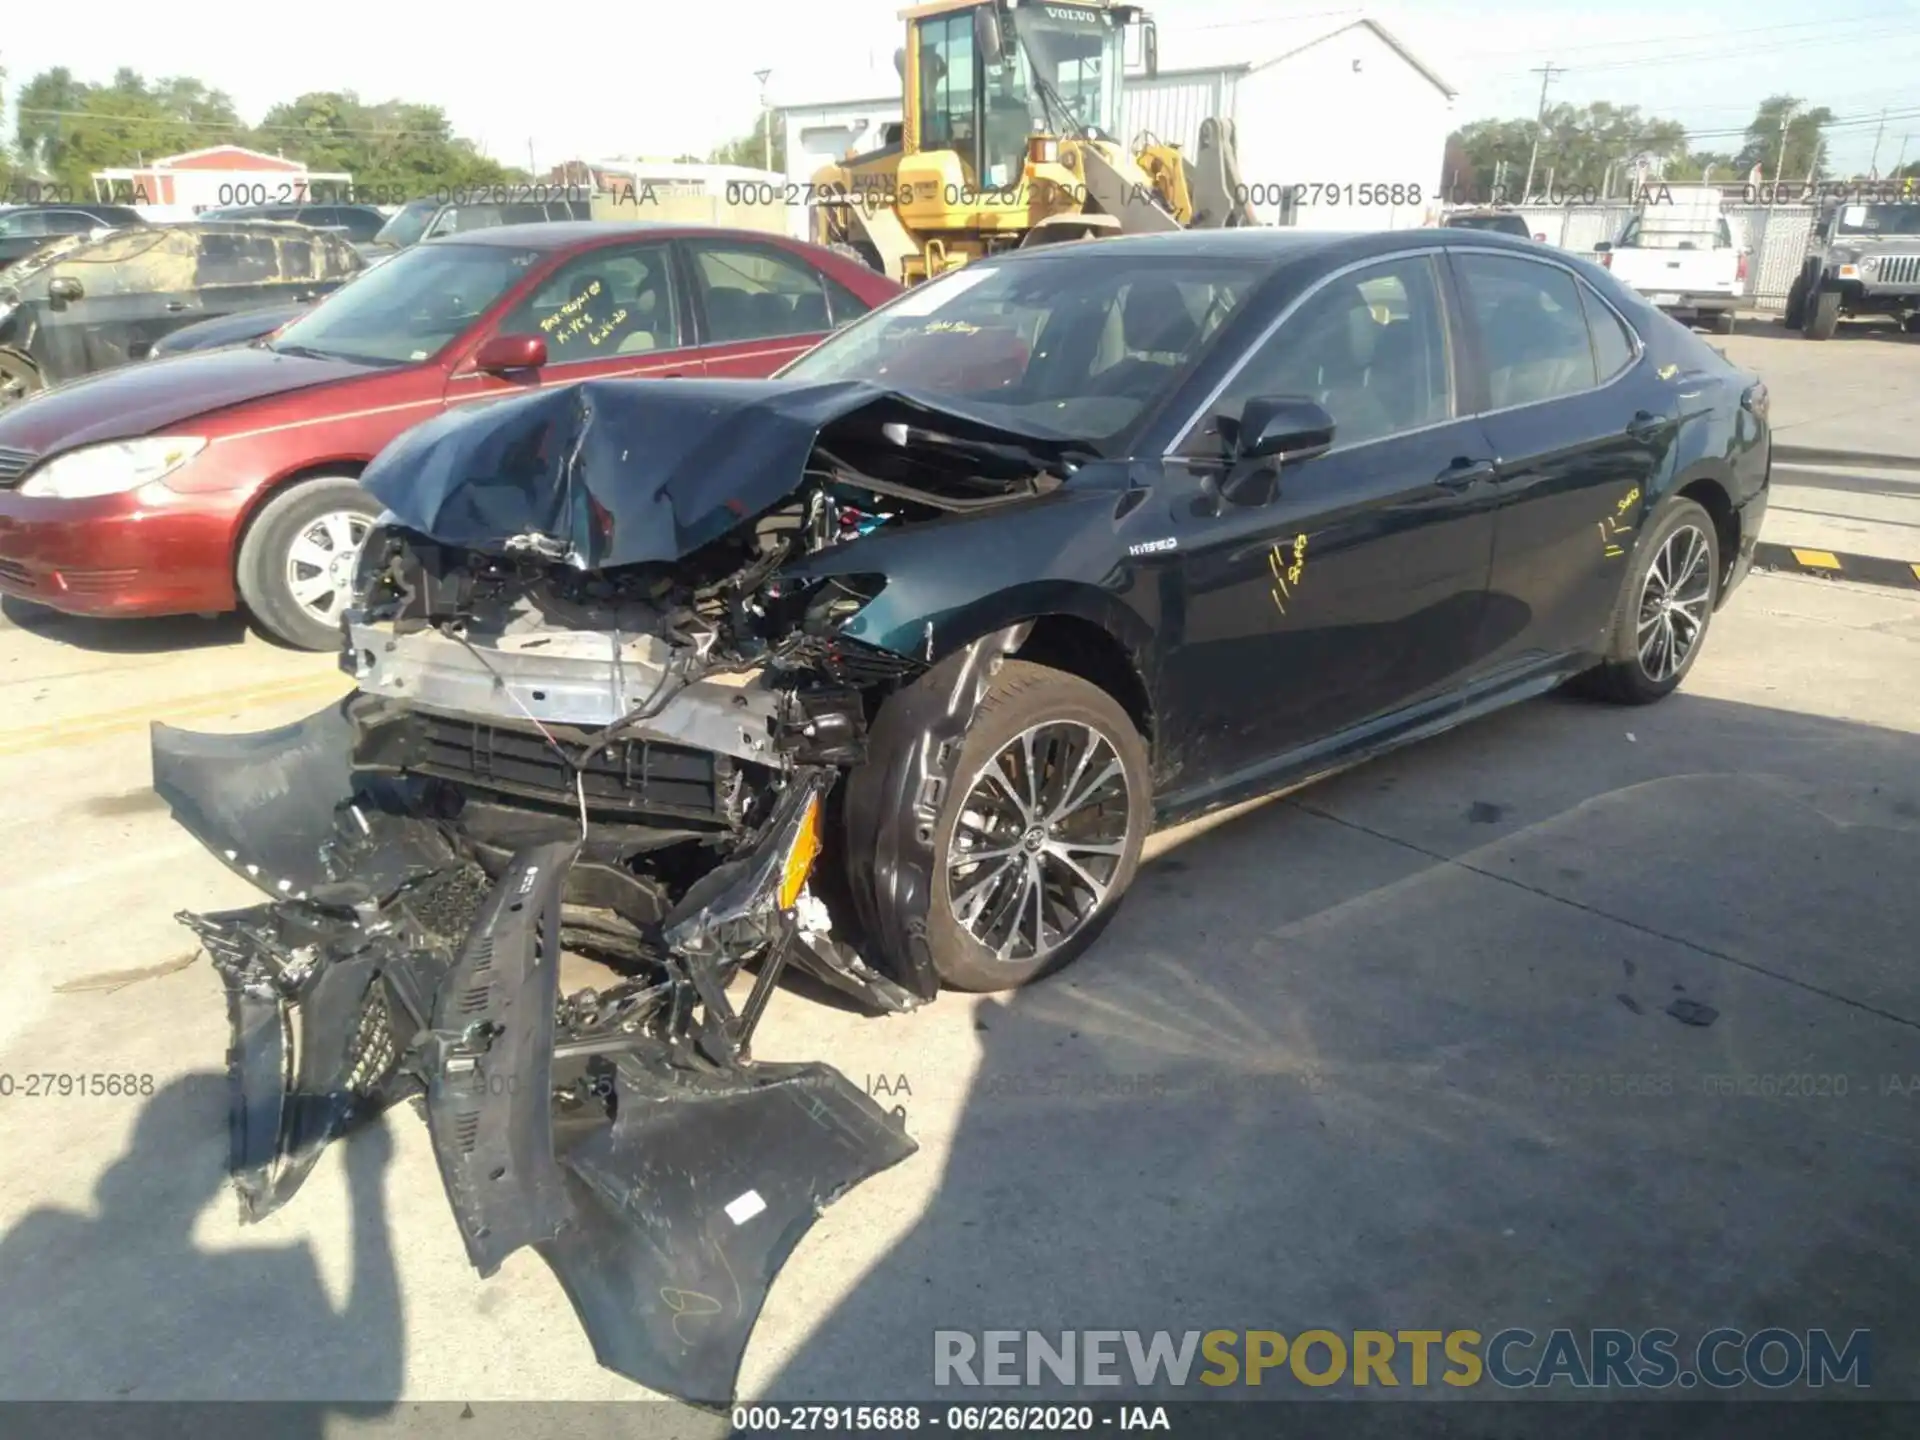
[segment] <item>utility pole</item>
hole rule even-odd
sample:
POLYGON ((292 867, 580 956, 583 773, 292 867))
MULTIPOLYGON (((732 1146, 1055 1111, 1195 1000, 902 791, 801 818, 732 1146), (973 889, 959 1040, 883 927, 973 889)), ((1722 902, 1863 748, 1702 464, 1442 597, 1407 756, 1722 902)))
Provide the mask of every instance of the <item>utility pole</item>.
POLYGON ((1776 190, 1784 178, 1784 161, 1788 135, 1788 130, 1793 108, 1791 104, 1783 109, 1780 122, 1780 141, 1775 173, 1776 190))
POLYGON ((1882 138, 1884 133, 1887 111, 1883 106, 1877 128, 1869 169, 1869 178, 1877 180, 1878 176, 1877 161, 1882 138))
POLYGON ((1564 67, 1556 67, 1551 62, 1535 69, 1529 73, 1541 73, 1543 77, 1535 130, 1526 179, 1523 189, 1523 205, 1530 197, 1532 180, 1538 155, 1541 134, 1543 130, 1548 88, 1554 75, 1566 72, 1564 67))
POLYGON ((772 70, 763 70, 754 73, 760 87, 760 103, 762 110, 763 148, 763 169, 771 172, 771 112, 768 107, 766 86, 772 70))

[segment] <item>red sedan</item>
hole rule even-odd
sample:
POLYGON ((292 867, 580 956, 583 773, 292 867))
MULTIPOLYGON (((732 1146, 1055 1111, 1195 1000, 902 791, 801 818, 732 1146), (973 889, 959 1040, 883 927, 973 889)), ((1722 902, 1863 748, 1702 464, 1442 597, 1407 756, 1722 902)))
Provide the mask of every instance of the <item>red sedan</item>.
POLYGON ((840 325, 898 293, 900 287, 857 262, 817 247, 754 231, 580 222, 486 229, 418 245, 369 272, 263 342, 130 366, 46 392, 0 411, 0 592, 68 612, 105 617, 248 611, 266 631, 305 649, 333 648, 359 545, 380 509, 355 480, 366 463, 397 434, 445 409, 595 377, 768 376, 840 325))

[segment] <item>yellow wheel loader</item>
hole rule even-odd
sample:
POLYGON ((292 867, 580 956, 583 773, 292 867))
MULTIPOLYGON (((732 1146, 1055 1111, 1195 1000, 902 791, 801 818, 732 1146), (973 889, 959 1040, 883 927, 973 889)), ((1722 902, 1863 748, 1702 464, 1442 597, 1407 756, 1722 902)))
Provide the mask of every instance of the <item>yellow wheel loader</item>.
POLYGON ((903 85, 903 119, 880 149, 823 168, 811 181, 814 241, 853 254, 901 283, 913 284, 1005 248, 1120 234, 1255 224, 1239 180, 1233 122, 1212 117, 1202 123, 1195 156, 1145 135, 1134 148, 1121 142, 1126 35, 1139 31, 1147 75, 1158 72, 1155 23, 1135 6, 1097 0, 937 0, 903 12, 907 44, 894 57, 903 85))

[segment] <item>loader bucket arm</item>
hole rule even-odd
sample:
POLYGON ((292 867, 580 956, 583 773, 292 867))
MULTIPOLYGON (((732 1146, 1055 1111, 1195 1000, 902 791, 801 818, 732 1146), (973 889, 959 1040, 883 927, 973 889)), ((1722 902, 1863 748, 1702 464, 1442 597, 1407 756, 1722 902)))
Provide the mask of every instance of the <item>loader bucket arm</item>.
POLYGON ((1210 117, 1201 123, 1196 158, 1190 165, 1187 180, 1193 207, 1192 228, 1227 228, 1258 225, 1242 183, 1237 158, 1237 132, 1233 120, 1210 117))

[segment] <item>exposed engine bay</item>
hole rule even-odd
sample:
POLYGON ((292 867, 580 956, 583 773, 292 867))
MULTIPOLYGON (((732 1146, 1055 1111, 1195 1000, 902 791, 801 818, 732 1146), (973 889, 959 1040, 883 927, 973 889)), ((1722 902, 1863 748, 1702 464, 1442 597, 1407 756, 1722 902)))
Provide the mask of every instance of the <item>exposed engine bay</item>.
POLYGON ((845 849, 837 802, 880 708, 909 686, 926 717, 924 756, 895 766, 906 801, 948 753, 1019 626, 934 661, 841 633, 886 582, 881 574, 790 575, 793 563, 907 527, 1046 495, 1072 468, 1022 436, 926 430, 901 398, 868 387, 589 383, 434 421, 396 442, 362 482, 391 509, 364 549, 340 658, 354 693, 295 726, 251 736, 205 736, 154 726, 154 784, 184 827, 272 898, 248 910, 185 915, 224 978, 231 1024, 231 1165, 247 1220, 268 1215, 294 1195, 325 1145, 404 1099, 419 1100, 470 1259, 484 1276, 531 1244, 562 1280, 603 1365, 695 1404, 726 1405, 767 1287, 821 1206, 916 1149, 903 1123, 829 1066, 754 1061, 753 1034, 791 964, 880 1013, 910 1010, 934 993, 904 943, 932 891, 920 842, 845 849), (699 455, 702 475, 637 465, 629 421, 675 407, 709 438, 780 432, 742 462, 676 434, 677 456, 699 455), (570 991, 561 984, 562 956, 597 964, 607 981, 570 991), (887 904, 855 903, 850 868, 887 904))

